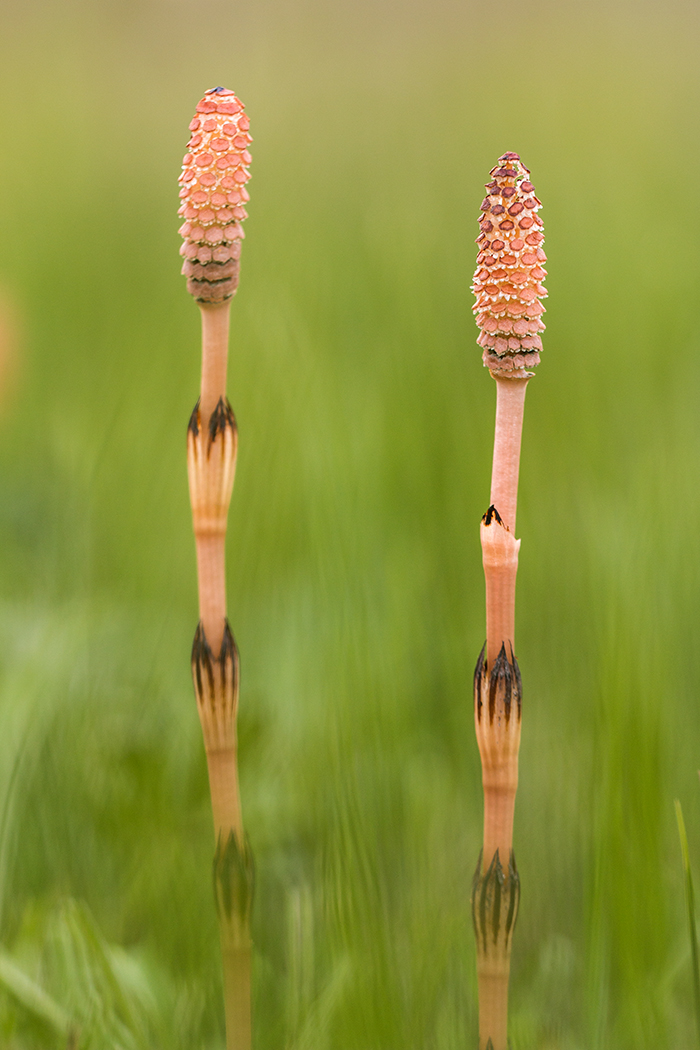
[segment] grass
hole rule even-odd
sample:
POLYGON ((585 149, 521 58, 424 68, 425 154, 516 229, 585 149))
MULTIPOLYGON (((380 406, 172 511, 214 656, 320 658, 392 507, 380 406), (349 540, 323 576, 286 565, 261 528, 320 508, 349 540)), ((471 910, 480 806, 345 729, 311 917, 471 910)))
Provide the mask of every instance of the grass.
POLYGON ((698 947, 695 908, 694 889, 687 836, 680 802, 676 799, 675 806, 685 879, 685 889, 692 970, 695 1008, 698 1037, 700 1038, 700 967, 698 955, 698 947))
MULTIPOLYGON (((230 617, 242 654, 241 763, 243 802, 256 861, 257 1047, 303 1050, 453 1050, 476 1034, 474 956, 467 897, 481 837, 480 771, 471 718, 471 673, 484 636, 478 521, 487 506, 493 403, 470 312, 476 218, 484 174, 505 148, 520 151, 544 202, 550 290, 543 362, 528 394, 519 507, 518 647, 526 693, 515 845, 523 888, 510 998, 516 1050, 661 1050, 693 1045, 694 1005, 672 799, 681 799, 692 846, 699 826, 696 620, 699 612, 700 363, 695 314, 700 216, 686 200, 697 165, 700 77, 689 55, 698 17, 678 2, 660 18, 651 6, 508 8, 529 56, 526 99, 514 74, 492 80, 483 43, 485 8, 331 7, 206 6, 201 27, 176 3, 82 5, 16 4, 1 44, 2 125, 13 150, 0 175, 1 281, 19 307, 23 329, 15 385, 0 405, 0 637, 0 935, 3 953, 69 1015, 85 986, 98 990, 80 1037, 111 1048, 115 1024, 155 1046, 219 1049, 223 1044, 206 770, 186 659, 197 614, 192 535, 188 515, 184 428, 198 383, 198 321, 178 273, 177 175, 192 103, 214 82, 229 83, 245 100, 254 133, 252 197, 232 337, 229 391, 242 436, 228 540, 230 617)), ((14 1050, 65 1047, 66 1040, 8 991, 0 995, 0 1041, 14 1050)))

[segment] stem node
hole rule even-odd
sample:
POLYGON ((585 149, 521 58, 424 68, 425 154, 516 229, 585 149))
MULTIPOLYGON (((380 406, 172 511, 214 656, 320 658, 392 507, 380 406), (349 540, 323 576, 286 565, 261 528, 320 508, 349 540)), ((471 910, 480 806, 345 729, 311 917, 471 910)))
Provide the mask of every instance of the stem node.
POLYGON ((497 849, 486 872, 482 872, 483 853, 479 857, 472 888, 472 914, 477 947, 477 969, 479 985, 479 1004, 480 1047, 486 1050, 507 1050, 507 1006, 512 936, 518 913, 520 894, 520 882, 513 852, 509 853, 508 871, 504 872, 497 849))
POLYGON ((192 674, 198 710, 202 727, 206 752, 212 752, 230 749, 236 745, 236 722, 239 687, 239 657, 238 650, 227 620, 224 620, 223 639, 218 657, 214 656, 208 642, 203 623, 199 622, 194 638, 191 657, 192 674))

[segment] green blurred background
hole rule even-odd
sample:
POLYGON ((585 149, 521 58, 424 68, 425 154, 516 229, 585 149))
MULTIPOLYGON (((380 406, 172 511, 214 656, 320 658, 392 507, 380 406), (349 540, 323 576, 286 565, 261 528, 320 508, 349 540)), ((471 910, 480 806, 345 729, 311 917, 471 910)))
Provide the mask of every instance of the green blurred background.
POLYGON ((518 655, 526 689, 515 841, 523 888, 511 987, 513 1050, 678 1050, 695 1045, 689 955, 673 797, 682 799, 694 861, 700 864, 699 695, 700 542, 699 174, 700 12, 692 2, 460 2, 453 0, 240 0, 9 0, 0 33, 0 314, 0 745, 0 1047, 221 1050, 223 1041, 218 942, 210 879, 213 841, 204 755, 189 674, 189 651, 198 611, 183 437, 199 384, 199 317, 179 275, 177 178, 194 106, 206 88, 224 83, 245 100, 254 138, 250 214, 232 328, 229 394, 240 424, 240 455, 227 544, 230 617, 242 654, 241 769, 245 819, 257 861, 255 1006, 256 1050, 455 1050, 476 1045, 475 964, 468 895, 481 837, 480 765, 471 720, 471 674, 485 634, 478 520, 487 507, 495 392, 476 347, 470 288, 482 186, 500 152, 519 151, 544 203, 549 295, 544 359, 528 392, 519 509, 518 655))

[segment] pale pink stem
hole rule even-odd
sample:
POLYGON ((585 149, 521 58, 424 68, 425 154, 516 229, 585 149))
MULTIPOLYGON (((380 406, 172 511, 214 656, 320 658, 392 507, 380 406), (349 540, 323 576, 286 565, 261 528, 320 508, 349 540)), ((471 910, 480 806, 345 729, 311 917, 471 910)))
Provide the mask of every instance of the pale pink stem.
POLYGON ((514 644, 515 592, 519 543, 515 538, 515 529, 520 452, 525 395, 528 379, 511 379, 494 376, 497 386, 497 403, 490 503, 496 510, 505 530, 495 523, 482 528, 483 560, 486 584, 487 640, 487 665, 491 670, 504 642, 508 656, 514 644))
POLYGON ((497 510, 503 522, 514 536, 515 529, 519 467, 524 403, 528 378, 514 379, 494 376, 497 386, 497 402, 491 492, 490 502, 497 510))
MULTIPOLYGON (((494 375, 497 385, 497 405, 491 493, 491 507, 481 524, 481 540, 486 589, 487 636, 485 669, 479 680, 475 724, 482 761, 482 778, 484 794, 484 839, 481 874, 485 886, 494 875, 492 866, 496 853, 502 870, 508 877, 512 846, 514 810, 518 781, 518 753, 520 738, 520 698, 515 681, 516 668, 514 654, 515 592, 520 541, 515 538, 518 478, 524 403, 527 379, 509 379, 494 375), (508 663, 509 685, 493 676, 502 673, 508 663)), ((504 933, 502 915, 496 915, 492 899, 483 932, 487 944, 479 943, 477 968, 479 993, 480 1050, 507 1050, 507 1010, 510 961, 510 939, 504 933)), ((507 881, 508 894, 518 893, 517 886, 507 881)))
POLYGON ((508 658, 514 649, 515 595, 520 541, 493 516, 489 523, 481 522, 481 541, 486 590, 487 666, 491 671, 504 643, 508 658))
POLYGON ((482 964, 479 974, 479 1050, 508 1050, 507 1030, 508 1026, 508 1005, 509 963, 499 959, 491 972, 482 964))
POLYGON ((200 620, 203 625, 206 637, 214 657, 219 656, 224 633, 226 613, 225 564, 225 534, 204 534, 200 532, 195 535, 196 547, 200 620))
POLYGON ((202 366, 200 412, 202 426, 206 429, 220 398, 226 398, 226 386, 229 334, 230 299, 220 304, 209 304, 199 303, 202 319, 202 366))
POLYGON ((239 843, 243 843, 243 827, 237 767, 237 748, 235 743, 230 747, 207 751, 207 760, 215 831, 217 842, 220 836, 226 841, 230 831, 233 831, 239 843))
POLYGON ((497 769, 484 770, 482 779, 484 794, 484 837, 482 871, 486 871, 497 850, 503 868, 507 867, 512 847, 515 799, 518 781, 518 765, 517 756, 497 769))
MULTIPOLYGON (((200 421, 202 429, 207 432, 210 420, 221 398, 226 398, 226 385, 228 354, 230 307, 230 300, 220 304, 207 304, 199 303, 202 321, 202 364, 200 406, 200 421)), ((216 657, 220 650, 224 632, 224 622, 226 614, 225 571, 225 522, 224 531, 210 534, 198 532, 196 538, 200 616, 212 652, 216 657)))

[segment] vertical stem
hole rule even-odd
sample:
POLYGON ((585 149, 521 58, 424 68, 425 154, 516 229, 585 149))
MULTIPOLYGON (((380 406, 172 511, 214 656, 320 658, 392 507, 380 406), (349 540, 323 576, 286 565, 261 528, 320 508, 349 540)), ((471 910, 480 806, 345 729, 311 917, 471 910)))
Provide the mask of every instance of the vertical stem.
POLYGON ((218 304, 210 304, 198 303, 201 312, 202 328, 202 365, 200 411, 204 427, 206 427, 221 397, 226 398, 226 387, 229 335, 230 311, 231 300, 218 304))
POLYGON ((472 904, 477 944, 481 1050, 507 1050, 507 998, 512 934, 518 910, 520 886, 512 848, 513 817, 518 778, 522 685, 514 651, 515 595, 519 542, 515 537, 518 480, 524 401, 531 368, 539 362, 542 299, 547 293, 540 281, 545 277, 542 222, 537 213, 541 204, 535 195, 529 172, 516 153, 506 152, 493 169, 480 210, 477 267, 474 277, 475 311, 483 359, 498 387, 490 505, 480 527, 486 588, 487 640, 478 662, 474 680, 475 728, 482 761, 484 800, 484 845, 474 882, 472 904))
POLYGON ((508 989, 509 969, 504 970, 503 965, 494 968, 494 972, 490 973, 483 965, 479 972, 479 1008, 480 1030, 480 1050, 508 1047, 507 1032, 508 1010, 508 989))
MULTIPOLYGON (((218 653, 222 643, 226 616, 225 561, 226 513, 199 522, 195 529, 200 617, 208 641, 214 653, 218 653)), ((202 366, 200 403, 199 407, 200 425, 205 434, 209 431, 210 423, 220 400, 226 398, 226 386, 230 309, 230 300, 220 304, 199 304, 202 318, 202 366)))
POLYGON ((520 541, 515 539, 496 512, 488 511, 482 522, 480 531, 486 595, 487 661, 489 668, 493 668, 503 645, 508 653, 514 648, 515 602, 516 581, 520 541))
POLYGON ((685 878, 686 904, 690 941, 696 1025, 698 1036, 698 1045, 700 1045, 700 967, 695 909, 694 888, 690 863, 689 850, 685 825, 680 801, 675 799, 675 806, 685 878))
POLYGON ((513 535, 515 530, 520 453, 525 394, 529 378, 515 379, 494 376, 497 386, 497 402, 491 492, 490 504, 496 507, 503 522, 513 535))
POLYGON ((211 799, 216 839, 222 838, 226 840, 232 831, 239 842, 243 842, 243 827, 237 765, 237 749, 235 743, 231 747, 207 750, 207 760, 211 799))
POLYGON ((481 540, 486 590, 487 641, 475 673, 475 728, 481 756, 484 797, 484 844, 474 881, 472 906, 477 945, 480 1050, 507 1050, 508 991, 512 937, 519 903, 520 885, 512 848, 514 810, 518 778, 522 685, 514 651, 515 591, 520 541, 515 538, 518 476, 525 392, 529 378, 508 379, 496 374, 497 403, 490 507, 481 524, 481 540))
POLYGON ((224 993, 227 1045, 227 1050, 250 1050, 252 1043, 251 990, 251 945, 241 947, 226 944, 222 935, 222 950, 224 977, 224 993))
POLYGON ((196 538, 196 548, 200 618, 213 652, 218 653, 222 644, 226 614, 225 575, 225 534, 209 534, 201 531, 196 538))
POLYGON ((197 557, 200 620, 192 649, 192 672, 206 752, 216 844, 213 873, 223 960, 227 1050, 250 1050, 252 1042, 251 1003, 251 952, 250 921, 254 876, 252 856, 245 838, 241 809, 237 756, 238 652, 226 618, 225 543, 228 511, 235 473, 237 434, 235 419, 226 399, 226 386, 230 301, 219 304, 200 304, 202 319, 202 370, 200 399, 188 427, 188 468, 197 557))
POLYGON ((507 757, 505 761, 483 769, 484 811, 484 834, 483 857, 493 859, 497 851, 503 865, 511 854, 512 846, 515 801, 518 779, 517 755, 507 757))

